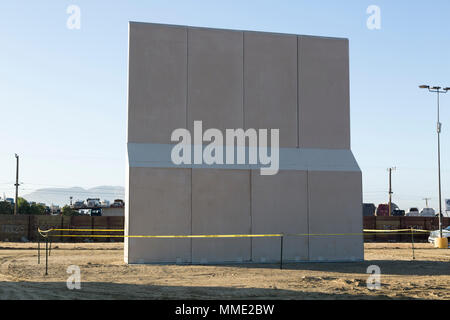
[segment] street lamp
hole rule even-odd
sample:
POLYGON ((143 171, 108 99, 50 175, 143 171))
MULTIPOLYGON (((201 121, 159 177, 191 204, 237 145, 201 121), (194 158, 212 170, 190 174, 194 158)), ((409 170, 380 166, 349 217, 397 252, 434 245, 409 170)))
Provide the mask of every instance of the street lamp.
POLYGON ((422 85, 418 87, 422 89, 427 89, 428 91, 433 93, 437 93, 437 126, 438 148, 438 170, 439 192, 439 237, 443 239, 442 232, 442 218, 441 220, 442 212, 442 208, 441 187, 441 179, 440 156, 440 136, 442 125, 440 121, 440 94, 447 93, 450 89, 450 87, 446 87, 441 90, 441 87, 437 86, 431 87, 427 85, 422 85))

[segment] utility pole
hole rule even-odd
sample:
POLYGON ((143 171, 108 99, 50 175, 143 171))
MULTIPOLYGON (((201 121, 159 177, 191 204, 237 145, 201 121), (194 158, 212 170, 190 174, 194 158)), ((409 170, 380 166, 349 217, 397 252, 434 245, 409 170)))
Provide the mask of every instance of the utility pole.
POLYGON ((17 215, 17 206, 18 196, 18 192, 19 182, 18 184, 19 176, 19 157, 16 153, 15 155, 16 159, 16 178, 15 189, 16 187, 15 196, 14 211, 14 215, 17 215))
POLYGON ((429 200, 431 200, 431 198, 423 198, 424 201, 425 199, 426 204, 426 208, 429 208, 428 203, 429 200))
POLYGON ((391 216, 392 210, 392 193, 393 195, 392 188, 392 171, 397 169, 394 167, 392 167, 387 169, 389 172, 389 216, 391 216))

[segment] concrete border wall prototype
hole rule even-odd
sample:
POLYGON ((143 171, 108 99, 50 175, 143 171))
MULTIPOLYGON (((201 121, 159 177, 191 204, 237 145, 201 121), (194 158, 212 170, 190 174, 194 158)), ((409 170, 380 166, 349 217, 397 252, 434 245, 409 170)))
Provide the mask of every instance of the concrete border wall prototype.
MULTIPOLYGON (((349 70, 349 52, 347 39, 217 29, 130 22, 129 32, 128 133, 127 137, 128 157, 126 190, 125 235, 180 235, 293 233, 312 234, 362 233, 362 179, 360 169, 350 149, 349 70), (187 165, 177 166, 171 160, 171 148, 179 142, 170 141, 174 129, 185 128, 192 132, 194 121, 202 121, 204 130, 216 127, 223 132, 227 129, 279 129, 279 172, 275 175, 261 175, 259 168, 244 165, 228 166, 187 165)), ((125 263, 216 263, 275 262, 280 260, 280 238, 172 239, 125 238, 125 263)), ((363 261, 363 236, 311 236, 284 237, 283 261, 363 261)))

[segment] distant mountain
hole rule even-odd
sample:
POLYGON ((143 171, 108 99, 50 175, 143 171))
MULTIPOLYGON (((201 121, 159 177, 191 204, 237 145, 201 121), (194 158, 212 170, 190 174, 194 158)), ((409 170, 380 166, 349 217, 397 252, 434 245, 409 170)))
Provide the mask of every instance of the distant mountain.
POLYGON ((73 196, 73 202, 80 200, 85 200, 88 198, 99 198, 102 200, 108 200, 112 203, 116 199, 124 199, 125 192, 124 187, 118 186, 100 186, 88 189, 85 189, 80 187, 64 188, 48 188, 38 189, 30 194, 18 195, 29 201, 33 201, 39 203, 44 203, 48 205, 54 204, 55 205, 63 206, 70 203, 70 197, 73 196))

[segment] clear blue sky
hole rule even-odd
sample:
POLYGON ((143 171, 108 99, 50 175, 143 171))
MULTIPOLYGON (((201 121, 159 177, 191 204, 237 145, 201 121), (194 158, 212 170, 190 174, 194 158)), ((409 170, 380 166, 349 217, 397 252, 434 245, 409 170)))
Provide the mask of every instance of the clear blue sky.
MULTIPOLYGON (((433 1, 380 0, 314 1, 198 1, 176 1, 168 0, 130 1, 72 0, 33 1, 5 0, 0 3, 0 192, 12 197, 15 174, 14 152, 21 155, 21 194, 27 193, 37 188, 56 186, 73 186, 124 185, 126 148, 127 39, 128 21, 136 21, 341 37, 350 38, 352 149, 363 171, 364 201, 378 204, 387 200, 387 166, 397 166, 394 175, 394 201, 402 207, 424 206, 423 197, 432 197, 432 207, 437 207, 436 123, 435 96, 416 88, 422 82, 450 87, 450 4, 449 0, 433 1), (81 30, 70 30, 66 27, 67 7, 73 3, 81 8, 81 30), (381 30, 370 30, 366 27, 367 7, 373 4, 381 8, 381 30)), ((450 199, 450 93, 442 98, 442 161, 443 195, 450 199)))

